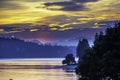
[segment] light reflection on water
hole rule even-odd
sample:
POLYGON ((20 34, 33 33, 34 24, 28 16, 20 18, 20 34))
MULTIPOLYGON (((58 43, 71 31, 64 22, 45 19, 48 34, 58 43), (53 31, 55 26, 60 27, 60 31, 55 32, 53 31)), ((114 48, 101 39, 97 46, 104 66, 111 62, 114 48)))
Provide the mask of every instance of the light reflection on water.
POLYGON ((7 62, 0 62, 0 67, 2 64, 2 68, 0 69, 0 80, 7 80, 11 79, 16 80, 75 80, 75 73, 73 72, 69 72, 71 73, 66 72, 63 70, 59 68, 60 69, 54 68, 56 69, 52 68, 48 68, 48 69, 43 68, 44 67, 43 64, 44 62, 44 65, 48 65, 49 62, 49 66, 51 67, 50 65, 52 65, 53 67, 53 63, 55 67, 57 65, 61 66, 59 65, 61 65, 60 62, 51 61, 47 62, 48 61, 41 62, 43 61, 39 62, 32 61, 32 64, 30 61, 22 62, 16 61, 18 62, 13 61, 9 62, 5 61, 7 62), (15 69, 15 67, 19 67, 18 66, 20 65, 25 66, 25 64, 27 65, 31 65, 31 64, 35 66, 38 65, 39 65, 40 68, 42 64, 42 67, 42 68, 36 69, 35 67, 27 69, 28 68, 23 69, 25 68, 20 69, 20 67, 17 69, 15 69), (6 66, 7 64, 7 67, 12 66, 12 65, 17 65, 15 66, 14 67, 14 70, 13 68, 9 69, 2 69, 5 65, 6 66))
POLYGON ((12 78, 14 80, 75 80, 75 74, 73 73, 67 73, 62 70, 58 69, 5 69, 4 71, 4 69, 0 71, 0 80, 8 80, 12 78))

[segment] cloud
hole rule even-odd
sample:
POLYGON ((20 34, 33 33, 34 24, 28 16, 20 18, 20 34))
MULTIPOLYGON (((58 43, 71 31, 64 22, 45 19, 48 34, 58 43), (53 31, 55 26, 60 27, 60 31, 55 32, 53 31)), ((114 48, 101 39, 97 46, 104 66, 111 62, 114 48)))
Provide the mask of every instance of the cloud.
POLYGON ((111 26, 104 27, 107 25, 109 25, 113 24, 113 21, 108 21, 106 22, 101 22, 96 24, 96 26, 98 26, 101 28, 94 28, 94 22, 90 22, 86 24, 80 25, 69 25, 72 26, 72 29, 67 29, 65 28, 70 28, 69 26, 64 28, 65 27, 56 26, 50 27, 52 26, 42 25, 41 26, 39 25, 32 26, 29 24, 16 24, 0 26, 0 36, 5 35, 3 36, 7 35, 11 36, 11 33, 17 37, 18 38, 26 40, 31 40, 35 39, 41 41, 45 40, 45 43, 51 43, 51 42, 60 44, 64 44, 68 45, 65 43, 78 44, 76 43, 79 39, 86 38, 90 41, 93 41, 94 39, 95 34, 101 31, 102 31, 106 30, 104 29, 111 26), (62 29, 66 29, 67 30, 62 30, 62 29))
POLYGON ((89 15, 90 16, 86 15, 87 16, 83 15, 75 16, 70 15, 72 16, 68 15, 70 16, 66 15, 60 15, 56 16, 50 16, 38 21, 37 20, 35 24, 33 23, 29 24, 25 23, 19 24, 8 24, 8 26, 17 27, 21 28, 26 30, 26 27, 28 31, 35 32, 41 30, 47 30, 62 31, 74 29, 78 29, 89 28, 101 28, 101 25, 103 25, 105 24, 101 24, 100 23, 100 27, 99 24, 94 24, 96 23, 95 19, 96 20, 93 16, 89 15))
POLYGON ((17 27, 5 26, 7 25, 3 26, 0 26, 0 34, 9 34, 14 33, 26 31, 22 28, 17 27))
POLYGON ((88 10, 88 8, 87 8, 81 4, 78 5, 78 4, 71 2, 55 2, 51 3, 45 3, 45 6, 47 6, 47 9, 53 10, 57 10, 70 11, 79 11, 88 10), (49 8, 52 6, 54 6, 54 8, 49 8), (56 8, 59 6, 62 6, 60 8, 56 8))
POLYGON ((16 27, 9 25, 2 25, 1 24, 0 29, 2 29, 6 32, 18 32, 16 31, 20 32, 24 31, 24 28, 16 27))
POLYGON ((65 1, 67 0, 22 0, 20 1, 29 2, 56 2, 65 1))
POLYGON ((32 24, 8 24, 6 25, 0 25, 0 29, 3 30, 2 34, 7 34, 20 32, 29 31, 33 28, 29 26, 32 24))
POLYGON ((71 1, 82 3, 91 2, 95 2, 99 0, 73 0, 71 1))
POLYGON ((70 16, 66 15, 60 15, 56 16, 52 16, 44 18, 43 21, 39 21, 35 23, 41 24, 45 24, 51 26, 49 27, 60 26, 60 28, 55 29, 57 28, 52 28, 56 30, 60 30, 75 29, 86 28, 90 28, 94 26, 94 23, 97 22, 93 20, 96 20, 92 17, 94 16, 88 15, 84 15, 74 16, 70 15, 72 16, 68 15, 70 16))
POLYGON ((40 2, 42 0, 24 0, 22 1, 29 2, 40 2))
POLYGON ((50 3, 46 3, 43 5, 48 6, 55 6, 53 5, 58 6, 64 6, 75 5, 75 3, 71 2, 52 2, 50 3))
POLYGON ((73 0, 71 1, 57 2, 46 3, 44 4, 47 8, 48 10, 49 8, 49 6, 61 6, 63 7, 59 9, 55 9, 53 10, 58 10, 71 11, 77 11, 90 10, 84 6, 84 3, 90 2, 94 2, 99 0, 73 0))
POLYGON ((69 11, 80 11, 89 10, 89 9, 82 5, 74 5, 70 6, 66 6, 60 10, 69 11))
POLYGON ((0 9, 6 10, 4 9, 8 10, 12 10, 21 9, 28 8, 26 7, 21 5, 14 0, 9 1, 11 0, 0 0, 0 9))
MULTIPOLYGON (((40 2, 41 0, 20 0, 25 2, 40 2)), ((0 0, 2 2, 2 1, 5 1, 6 2, 7 1, 7 2, 11 2, 11 1, 17 1, 17 0, 0 0)), ((42 1, 43 1, 43 0, 42 1)))
MULTIPOLYGON (((93 40, 94 38, 95 33, 101 31, 101 29, 86 28, 82 29, 73 29, 61 31, 47 30, 42 30, 40 29, 34 32, 29 31, 25 31, 12 33, 14 35, 18 38, 26 40, 30 40, 35 39, 40 41, 44 41, 42 40, 46 41, 43 43, 49 43, 53 42, 55 45, 55 43, 68 45, 65 43, 69 43, 75 45, 72 43, 76 43, 79 39, 86 38, 90 40, 93 40)), ((8 35, 7 33, 6 35, 8 35)), ((10 33, 9 35, 11 35, 10 33)))
POLYGON ((77 3, 70 1, 72 2, 68 1, 70 2, 66 1, 68 2, 58 2, 46 3, 43 5, 47 6, 45 7, 49 9, 50 6, 61 6, 63 7, 59 9, 55 9, 58 10, 71 11, 78 11, 88 9, 86 7, 81 4, 75 4, 77 3))

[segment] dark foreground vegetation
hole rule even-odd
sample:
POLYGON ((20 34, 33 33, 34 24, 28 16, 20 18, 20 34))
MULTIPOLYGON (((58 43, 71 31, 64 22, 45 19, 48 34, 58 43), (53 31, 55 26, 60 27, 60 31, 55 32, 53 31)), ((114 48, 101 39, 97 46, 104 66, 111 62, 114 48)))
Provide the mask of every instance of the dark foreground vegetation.
POLYGON ((66 59, 62 61, 62 64, 73 65, 71 64, 76 64, 75 57, 74 58, 73 54, 67 54, 65 58, 66 59))
POLYGON ((78 79, 81 80, 120 80, 120 22, 117 22, 114 27, 108 28, 106 29, 105 33, 101 32, 98 34, 96 34, 95 38, 94 45, 93 47, 85 51, 84 55, 82 56, 82 60, 79 61, 79 64, 77 68, 76 69, 76 73, 80 76, 82 76, 78 79))

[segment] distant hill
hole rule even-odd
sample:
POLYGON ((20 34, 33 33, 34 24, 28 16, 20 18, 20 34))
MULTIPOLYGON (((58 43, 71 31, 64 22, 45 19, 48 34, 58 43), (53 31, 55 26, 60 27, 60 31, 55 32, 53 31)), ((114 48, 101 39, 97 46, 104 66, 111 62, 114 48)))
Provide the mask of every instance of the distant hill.
POLYGON ((37 45, 39 44, 31 42, 26 42, 26 41, 14 38, 0 38, 0 58, 49 58, 60 57, 64 57, 67 55, 65 54, 71 53, 75 54, 76 47, 72 46, 68 47, 69 46, 63 46, 53 45, 55 46, 48 44, 50 45, 45 45, 41 44, 37 45))
POLYGON ((39 45, 43 45, 42 44, 39 40, 32 40, 31 42, 35 43, 39 45))

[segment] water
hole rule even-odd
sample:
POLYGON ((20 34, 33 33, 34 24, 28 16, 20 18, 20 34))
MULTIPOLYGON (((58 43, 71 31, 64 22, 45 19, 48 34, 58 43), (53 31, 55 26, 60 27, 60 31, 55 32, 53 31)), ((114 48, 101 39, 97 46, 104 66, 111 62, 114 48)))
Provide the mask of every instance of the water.
POLYGON ((11 79, 16 80, 76 80, 76 77, 74 72, 65 72, 62 68, 62 66, 61 61, 64 59, 60 59, 56 58, 52 59, 46 58, 48 59, 1 59, 0 62, 0 80, 7 80, 11 79))

